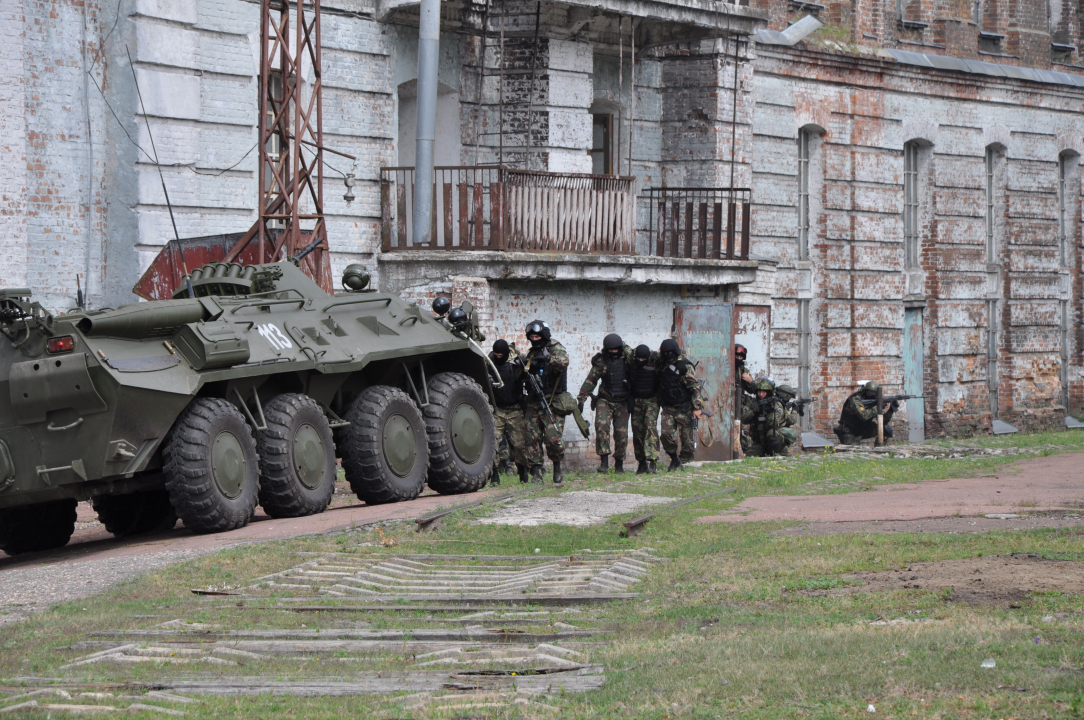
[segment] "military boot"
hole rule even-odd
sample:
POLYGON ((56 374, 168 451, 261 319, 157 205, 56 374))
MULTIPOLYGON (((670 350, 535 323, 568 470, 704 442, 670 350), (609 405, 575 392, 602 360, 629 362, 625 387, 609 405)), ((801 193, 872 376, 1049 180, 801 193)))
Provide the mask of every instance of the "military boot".
POLYGON ((532 465, 530 469, 530 481, 536 483, 544 483, 542 472, 542 465, 532 465))
POLYGON ((678 456, 671 455, 671 462, 667 469, 667 472, 673 472, 682 469, 682 464, 678 456))
POLYGON ((625 472, 623 466, 623 458, 615 458, 614 465, 614 472, 617 474, 622 474, 625 472))
POLYGON ((636 471, 636 475, 645 474, 649 471, 647 469, 648 465, 646 460, 640 460, 636 471))
MULTIPOLYGON (((563 481, 563 472, 561 466, 561 461, 555 460, 553 463, 553 481, 555 485, 560 485, 563 481)), ((603 456, 604 458, 607 456, 603 456)))
POLYGON ((512 459, 504 460, 501 469, 502 474, 512 474, 517 471, 512 459))
POLYGON ((598 473, 604 474, 608 472, 609 468, 609 455, 603 453, 600 457, 600 464, 596 471, 598 473))
POLYGON ((647 461, 647 471, 646 469, 647 474, 657 474, 658 470, 657 471, 656 461, 654 460, 647 461))
POLYGON ((518 464, 516 465, 520 482, 526 484, 529 480, 528 471, 528 467, 523 464, 518 464))
POLYGON ((495 486, 500 485, 500 476, 498 466, 495 465, 491 472, 490 485, 495 486))

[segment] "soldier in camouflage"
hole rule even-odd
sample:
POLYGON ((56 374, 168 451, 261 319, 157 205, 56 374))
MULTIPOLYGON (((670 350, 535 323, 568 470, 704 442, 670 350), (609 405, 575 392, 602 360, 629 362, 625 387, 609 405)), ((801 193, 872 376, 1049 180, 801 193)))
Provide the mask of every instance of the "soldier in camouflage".
POLYGON ((648 346, 642 344, 637 347, 629 365, 631 391, 633 400, 631 418, 634 451, 638 464, 636 474, 653 474, 657 472, 656 465, 658 458, 658 423, 660 408, 658 398, 658 379, 657 374, 658 354, 651 351, 648 346))
MULTIPOLYGON (((563 432, 565 418, 554 413, 547 415, 541 401, 528 382, 526 386, 525 413, 525 442, 522 451, 517 453, 517 460, 528 466, 533 481, 542 482, 543 448, 553 464, 553 482, 560 485, 563 481, 563 473, 561 465, 564 455, 563 432)), ((531 346, 523 360, 524 371, 536 377, 547 402, 551 402, 556 395, 567 391, 567 370, 569 363, 567 351, 560 343, 552 339, 549 327, 542 320, 534 320, 526 328, 526 334, 531 346)))
MULTIPOLYGON (((492 389, 496 403, 494 409, 495 431, 499 442, 503 435, 507 439, 507 443, 500 443, 499 463, 507 468, 511 462, 511 458, 519 454, 519 449, 525 445, 525 422, 523 404, 523 388, 522 365, 515 361, 518 356, 515 347, 503 339, 499 339, 494 343, 490 356, 503 383, 503 387, 492 389)), ((521 482, 527 482, 527 465, 517 464, 518 473, 521 482)), ((496 485, 500 483, 499 466, 493 469, 491 484, 496 485)))
MULTIPOLYGON (((877 408, 875 402, 868 405, 862 401, 875 401, 880 388, 878 383, 870 380, 858 391, 850 395, 844 402, 839 423, 834 431, 842 444, 853 445, 860 444, 861 441, 877 437, 877 408)), ((885 411, 883 417, 883 431, 886 442, 894 435, 890 423, 899 406, 898 402, 892 402, 885 411)))
POLYGON ((775 391, 777 396, 783 405, 785 410, 784 427, 779 430, 789 448, 800 439, 800 434, 797 429, 800 422, 800 418, 799 414, 791 403, 797 396, 797 391, 791 386, 784 384, 776 387, 775 391))
POLYGON ((599 388, 595 409, 596 450, 600 457, 599 473, 607 473, 609 469, 608 459, 611 452, 611 428, 612 424, 614 468, 615 473, 624 473, 623 463, 628 445, 629 403, 631 394, 629 360, 631 351, 618 334, 610 333, 604 339, 602 351, 592 358, 591 368, 578 393, 578 401, 581 408, 598 384, 599 388))
POLYGON ((789 443, 786 431, 787 412, 782 401, 775 394, 775 389, 771 381, 765 378, 760 378, 753 384, 756 396, 751 405, 747 405, 742 418, 742 425, 749 427, 750 437, 747 455, 753 457, 760 457, 786 453, 789 443))
POLYGON ((694 458, 696 429, 693 422, 702 416, 703 404, 701 389, 692 364, 682 353, 676 341, 669 338, 662 342, 659 352, 658 394, 661 408, 662 428, 660 439, 663 447, 671 459, 668 472, 681 469, 684 463, 690 462, 694 458))

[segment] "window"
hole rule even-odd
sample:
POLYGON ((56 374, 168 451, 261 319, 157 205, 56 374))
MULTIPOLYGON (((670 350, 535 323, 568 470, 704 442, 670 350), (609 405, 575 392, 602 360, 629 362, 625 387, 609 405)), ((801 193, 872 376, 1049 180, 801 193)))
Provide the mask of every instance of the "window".
POLYGON ((904 262, 906 270, 919 268, 920 234, 919 197, 919 143, 912 141, 904 145, 904 262))
POLYGON ((1060 258, 1060 265, 1065 268, 1069 263, 1069 241, 1071 220, 1070 219, 1070 199, 1068 194, 1070 173, 1073 156, 1069 154, 1063 154, 1059 157, 1058 168, 1059 172, 1058 187, 1058 238, 1060 258))
POLYGON ((994 148, 987 148, 985 158, 985 222, 986 254, 988 262, 993 262, 995 257, 994 235, 994 148))
POLYGON ((614 114, 593 114, 593 125, 592 146, 590 152, 592 159, 592 173, 598 175, 613 174, 612 149, 613 123, 614 114))
MULTIPOLYGON (((265 132, 270 132, 266 147, 268 160, 265 167, 264 188, 265 196, 269 199, 283 190, 275 179, 274 169, 283 176, 285 164, 281 154, 283 148, 281 129, 275 127, 275 117, 282 107, 283 95, 282 74, 280 70, 271 70, 268 80, 268 100, 264 107, 265 117, 265 132)), ((279 219, 268 221, 267 227, 280 228, 284 226, 284 221, 279 219)))
POLYGON ((809 241, 810 219, 809 197, 810 193, 810 159, 811 137, 810 131, 804 129, 799 131, 798 142, 798 240, 799 260, 809 260, 809 241))

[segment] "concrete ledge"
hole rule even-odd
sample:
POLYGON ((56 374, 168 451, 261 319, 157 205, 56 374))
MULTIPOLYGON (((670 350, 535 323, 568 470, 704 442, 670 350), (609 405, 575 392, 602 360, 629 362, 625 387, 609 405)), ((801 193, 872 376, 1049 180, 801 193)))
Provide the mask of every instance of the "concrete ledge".
POLYGON ((460 276, 482 277, 494 281, 514 280, 523 281, 562 281, 633 285, 642 284, 718 286, 750 283, 755 281, 758 262, 754 260, 741 261, 711 260, 630 256, 484 251, 405 251, 381 253, 378 257, 381 291, 394 292, 417 285, 420 279, 434 281, 460 276))

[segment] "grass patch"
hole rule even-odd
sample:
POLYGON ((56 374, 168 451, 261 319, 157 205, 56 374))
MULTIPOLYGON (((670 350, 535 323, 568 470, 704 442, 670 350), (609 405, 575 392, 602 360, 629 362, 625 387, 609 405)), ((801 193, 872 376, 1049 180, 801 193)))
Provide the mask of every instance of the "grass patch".
MULTIPOLYGON (((1078 528, 960 534, 829 535, 802 537, 774 534, 784 523, 695 524, 697 516, 720 511, 751 495, 859 492, 872 485, 987 474, 1019 460, 1019 456, 985 455, 953 459, 849 458, 832 454, 783 460, 757 460, 703 468, 676 475, 604 477, 589 472, 572 476, 571 488, 689 497, 727 486, 737 491, 661 512, 637 538, 619 538, 623 516, 586 528, 479 525, 473 519, 494 511, 487 505, 457 512, 429 533, 416 533, 413 523, 389 523, 380 528, 236 548, 150 573, 95 597, 57 607, 21 623, 0 627, 0 677, 54 677, 59 666, 91 651, 65 649, 102 629, 145 629, 175 618, 238 629, 311 629, 445 627, 432 613, 293 613, 257 602, 195 597, 189 590, 210 585, 232 587, 303 562, 302 552, 339 552, 360 555, 423 553, 474 555, 562 555, 584 550, 651 548, 667 559, 637 586, 639 599, 594 608, 577 624, 612 630, 611 643, 590 650, 591 661, 604 664, 608 681, 600 691, 548 697, 553 711, 524 706, 457 711, 458 716, 596 718, 869 718, 868 704, 881 716, 897 718, 1081 718, 1084 689, 1084 599, 1055 592, 1036 593, 1019 608, 974 607, 948 602, 944 593, 917 589, 816 597, 801 592, 851 586, 844 573, 900 569, 914 562, 1021 553, 1084 563, 1084 533, 1078 528), (996 668, 980 667, 990 657, 996 668)), ((260 697, 207 697, 183 710, 192 718, 439 717, 439 713, 415 711, 388 697, 260 697)), ((257 675, 273 680, 352 676, 360 670, 401 670, 401 657, 377 656, 363 668, 338 662, 333 651, 328 657, 249 663, 237 668, 197 670, 206 676, 257 675)), ((980 439, 968 444, 984 449, 1030 448, 1038 455, 1084 448, 1084 434, 1067 432, 980 439)), ((196 672, 149 664, 122 668, 88 665, 76 675, 88 682, 141 681, 196 672)), ((567 488, 538 490, 535 495, 568 492, 567 488)), ((16 692, 10 680, 2 697, 16 692)))

